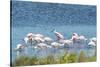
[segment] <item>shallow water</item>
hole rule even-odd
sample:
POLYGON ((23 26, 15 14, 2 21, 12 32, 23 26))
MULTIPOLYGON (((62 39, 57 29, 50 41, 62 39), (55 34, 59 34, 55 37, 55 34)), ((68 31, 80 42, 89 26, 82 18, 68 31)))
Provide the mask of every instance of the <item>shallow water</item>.
MULTIPOLYGON (((75 32, 79 34, 79 35, 83 35, 87 38, 90 39, 88 38, 96 37, 96 26, 90 25, 91 26, 87 25, 88 26, 84 25, 72 26, 71 25, 65 26, 54 26, 56 27, 48 26, 44 25, 44 26, 30 27, 13 27, 12 30, 12 50, 17 47, 15 46, 20 43, 23 44, 24 44, 24 40, 23 39, 26 35, 26 34, 30 32, 35 33, 39 33, 44 35, 45 36, 51 37, 52 39, 56 40, 56 37, 52 31, 54 29, 55 29, 63 34, 61 35, 64 35, 65 39, 70 39, 73 32, 75 32)), ((94 53, 95 49, 81 48, 72 48, 70 49, 66 49, 69 53, 75 51, 78 55, 79 53, 79 52, 83 50, 86 54, 87 56, 91 56, 94 55, 95 51, 94 53)), ((16 56, 16 52, 12 51, 12 54, 13 60, 16 56)), ((46 55, 45 51, 43 52, 42 50, 39 54, 38 52, 38 57, 40 53, 41 56, 42 55, 46 55)), ((31 54, 29 55, 33 54, 31 53, 35 54, 35 51, 32 52, 31 50, 31 48, 28 53, 28 55, 31 54)))

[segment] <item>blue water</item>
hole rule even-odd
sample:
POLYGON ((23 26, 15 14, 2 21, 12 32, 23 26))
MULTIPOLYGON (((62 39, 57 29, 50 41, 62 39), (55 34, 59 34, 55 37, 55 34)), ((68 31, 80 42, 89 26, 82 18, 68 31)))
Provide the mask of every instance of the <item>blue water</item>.
MULTIPOLYGON (((13 27, 12 34, 12 49, 16 48, 16 45, 20 43, 23 44, 24 44, 23 38, 27 35, 26 34, 30 32, 35 33, 39 33, 45 35, 43 36, 48 36, 55 40, 56 40, 56 37, 53 32, 50 31, 54 28, 58 31, 62 33, 64 35, 65 39, 70 39, 73 32, 75 32, 79 34, 79 35, 83 35, 87 38, 90 39, 88 38, 96 37, 96 26, 88 26, 90 25, 86 26, 81 25, 79 26, 70 26, 72 25, 66 26, 59 26, 51 27, 53 26, 48 26, 44 25, 46 26, 42 26, 38 27, 40 26, 36 27, 13 27)), ((13 52, 12 56, 13 54, 13 58, 16 54, 13 50, 13 52)), ((89 49, 84 49, 87 50, 89 49)))
POLYGON ((15 26, 31 26, 46 25, 44 24, 53 26, 58 25, 78 25, 82 24, 85 25, 83 24, 88 25, 96 25, 96 6, 94 5, 83 5, 67 4, 51 3, 45 3, 37 2, 19 1, 13 1, 12 4, 12 13, 11 11, 12 21, 13 22, 12 25, 15 26))
POLYGON ((86 26, 81 26, 83 25, 77 26, 70 26, 72 25, 68 26, 59 26, 51 27, 53 26, 48 26, 44 25, 46 26, 34 27, 13 27, 12 32, 12 41, 13 39, 12 44, 15 44, 12 46, 14 46, 19 43, 23 43, 23 41, 24 37, 28 34, 27 33, 31 32, 37 34, 35 33, 39 33, 52 38, 52 39, 56 40, 56 37, 52 31, 54 29, 55 29, 60 32, 62 33, 62 36, 63 34, 65 39, 70 39, 73 32, 75 32, 79 34, 79 35, 83 35, 87 38, 97 37, 96 36, 96 26, 88 26, 90 25, 86 26))
MULTIPOLYGON (((87 38, 90 39, 88 38, 96 37, 96 6, 82 5, 63 4, 59 4, 45 3, 32 2, 12 1, 12 7, 11 5, 12 10, 11 14, 12 20, 12 28, 11 26, 12 30, 12 49, 11 47, 12 51, 12 57, 15 58, 17 53, 12 50, 17 47, 15 46, 20 43, 23 44, 24 44, 23 38, 30 32, 35 33, 44 34, 42 35, 50 37, 55 40, 56 40, 56 37, 52 31, 54 29, 63 34, 65 39, 70 39, 73 32, 75 32, 79 34, 79 35, 83 35, 87 38)), ((94 49, 75 49, 76 51, 80 51, 83 50, 87 52, 86 54, 89 55, 94 54, 94 49)), ((72 51, 74 50, 68 50, 70 51, 68 52, 72 51)))

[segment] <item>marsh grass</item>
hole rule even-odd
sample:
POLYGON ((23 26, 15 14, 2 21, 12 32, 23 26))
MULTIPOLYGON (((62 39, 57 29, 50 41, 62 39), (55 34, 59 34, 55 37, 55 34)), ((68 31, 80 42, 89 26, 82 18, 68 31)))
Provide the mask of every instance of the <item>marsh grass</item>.
POLYGON ((87 59, 84 52, 82 51, 81 50, 78 60, 78 62, 86 62, 86 58, 87 59))
POLYGON ((12 66, 23 66, 30 65, 34 65, 32 64, 36 65, 38 60, 37 61, 37 57, 33 57, 23 56, 19 56, 21 57, 17 57, 12 64, 12 66))
POLYGON ((78 60, 78 62, 92 62, 96 61, 96 55, 90 57, 86 57, 84 52, 82 51, 81 50, 78 60))
POLYGON ((96 61, 96 56, 88 57, 86 57, 84 52, 83 51, 79 53, 81 54, 78 56, 78 55, 74 53, 69 53, 71 54, 65 53, 64 55, 58 56, 55 57, 54 55, 50 55, 46 57, 42 58, 31 56, 32 57, 28 56, 22 56, 18 57, 13 61, 12 65, 13 67, 18 66, 27 66, 36 65, 40 65, 53 64, 58 64, 71 63, 84 62, 91 62, 96 61))
POLYGON ((93 57, 87 57, 86 62, 93 62, 97 60, 96 56, 91 56, 93 57))

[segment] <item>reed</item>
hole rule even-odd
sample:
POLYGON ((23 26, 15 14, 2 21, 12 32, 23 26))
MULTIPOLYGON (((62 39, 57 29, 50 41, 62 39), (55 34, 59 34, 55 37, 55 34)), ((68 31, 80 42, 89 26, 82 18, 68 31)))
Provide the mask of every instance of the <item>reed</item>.
POLYGON ((86 57, 84 52, 83 51, 79 53, 81 54, 78 56, 77 54, 73 53, 68 54, 66 53, 63 55, 56 57, 54 55, 50 55, 46 57, 42 58, 31 56, 32 57, 28 56, 22 56, 18 57, 14 60, 12 64, 14 66, 12 67, 19 66, 27 66, 36 65, 40 65, 53 64, 59 64, 70 63, 83 62, 91 62, 96 61, 96 56, 88 57, 86 57))

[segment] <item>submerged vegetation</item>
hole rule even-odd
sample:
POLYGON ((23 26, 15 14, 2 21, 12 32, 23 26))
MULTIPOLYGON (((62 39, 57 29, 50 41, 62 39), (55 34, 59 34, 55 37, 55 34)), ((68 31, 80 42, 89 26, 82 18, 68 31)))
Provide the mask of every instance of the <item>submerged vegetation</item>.
POLYGON ((96 61, 96 56, 88 57, 86 57, 84 52, 82 50, 79 55, 79 57, 77 54, 73 53, 67 54, 66 52, 64 55, 60 56, 49 55, 49 56, 41 58, 32 56, 31 57, 29 56, 22 56, 18 57, 13 61, 12 65, 13 67, 17 66, 21 66, 32 65, 39 65, 52 64, 57 64, 70 63, 84 62, 91 62, 96 61))

